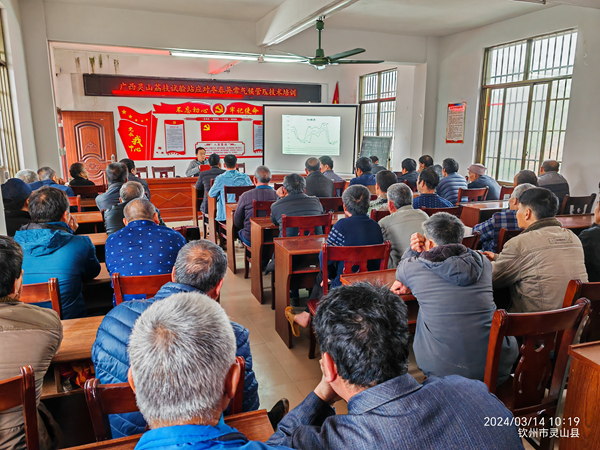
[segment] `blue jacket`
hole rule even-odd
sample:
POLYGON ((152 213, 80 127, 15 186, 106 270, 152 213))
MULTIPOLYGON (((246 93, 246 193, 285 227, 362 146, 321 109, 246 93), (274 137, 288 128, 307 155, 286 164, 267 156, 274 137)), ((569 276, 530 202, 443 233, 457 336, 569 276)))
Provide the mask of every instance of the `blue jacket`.
MULTIPOLYGON (((54 222, 44 224, 31 223, 24 226, 22 230, 16 232, 14 238, 23 248, 24 258, 22 267, 24 272, 23 284, 30 284, 46 282, 53 277, 58 278, 61 297, 61 302, 64 319, 80 318, 85 316, 86 310, 82 292, 82 281, 94 279, 101 271, 100 264, 96 257, 95 248, 88 237, 75 235, 65 222, 54 222)), ((40 303, 39 306, 51 308, 51 303, 40 303)))
MULTIPOLYGON (((213 184, 208 193, 209 196, 217 199, 217 212, 216 221, 226 221, 225 209, 224 186, 252 186, 253 184, 249 176, 236 170, 227 170, 226 172, 216 177, 213 184)), ((230 199, 227 201, 234 201, 234 196, 230 194, 230 199)))
POLYGON ((436 189, 437 194, 441 197, 447 200, 454 205, 456 205, 458 198, 458 191, 460 188, 467 189, 467 182, 465 178, 456 172, 455 173, 449 174, 445 177, 440 180, 438 185, 436 189))
MULTIPOLYGON (((129 367, 129 358, 127 350, 130 335, 136 320, 145 310, 155 302, 181 292, 202 292, 190 286, 171 282, 164 285, 153 299, 123 302, 108 313, 102 321, 97 332, 97 336, 92 348, 92 358, 97 378, 104 384, 127 382, 127 374, 129 367)), ((259 405, 258 390, 258 384, 252 368, 252 358, 249 343, 249 333, 247 329, 235 322, 231 322, 235 334, 237 347, 236 356, 244 357, 246 364, 243 410, 244 412, 258 409, 259 405)), ((144 432, 146 423, 140 412, 134 413, 109 416, 113 438, 128 436, 144 432)))
POLYGON ((52 180, 45 180, 43 181, 37 181, 29 184, 30 188, 34 191, 39 189, 43 187, 51 187, 59 189, 67 193, 67 196, 71 197, 75 197, 73 190, 69 186, 57 184, 52 180))
POLYGON ((363 173, 360 177, 356 177, 350 180, 349 185, 357 185, 372 186, 376 185, 376 178, 374 174, 369 172, 370 173, 363 173))
POLYGON ((491 177, 487 175, 483 175, 474 181, 468 184, 468 189, 478 189, 488 187, 489 189, 486 200, 499 200, 500 193, 501 189, 500 185, 491 177))

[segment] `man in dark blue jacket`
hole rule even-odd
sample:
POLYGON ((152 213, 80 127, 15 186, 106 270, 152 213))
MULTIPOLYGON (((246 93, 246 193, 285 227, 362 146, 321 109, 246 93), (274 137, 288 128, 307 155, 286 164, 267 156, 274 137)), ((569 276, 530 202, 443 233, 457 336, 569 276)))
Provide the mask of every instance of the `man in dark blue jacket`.
POLYGON ((375 175, 372 172, 372 166, 370 158, 366 157, 361 157, 356 160, 355 167, 355 171, 356 177, 350 180, 349 185, 354 185, 356 184, 366 186, 374 186, 376 183, 375 175))
POLYGON ((487 187, 489 188, 486 200, 505 200, 499 198, 501 189, 500 185, 491 177, 485 174, 487 169, 486 167, 481 164, 477 163, 468 167, 468 176, 469 180, 468 189, 478 189, 487 187))
POLYGON ((73 191, 70 187, 63 184, 61 180, 53 169, 49 167, 43 167, 38 170, 38 173, 40 180, 30 184, 30 188, 34 191, 39 189, 45 186, 49 187, 53 187, 61 190, 65 192, 68 197, 74 197, 75 195, 73 191))
MULTIPOLYGON (((137 301, 123 302, 106 315, 99 327, 95 343, 92 348, 92 356, 97 378, 104 384, 127 382, 127 374, 129 367, 129 358, 127 352, 129 338, 135 322, 140 315, 154 303, 177 293, 194 292, 204 293, 217 300, 227 268, 226 256, 221 248, 207 240, 189 242, 179 252, 172 274, 172 280, 161 288, 153 299, 137 301)), ((240 325, 231 321, 236 340, 237 348, 236 356, 244 357, 246 365, 243 412, 259 409, 258 384, 252 368, 252 360, 249 343, 249 331, 240 325)), ((123 437, 144 432, 146 423, 140 412, 109 416, 113 438, 123 437)))

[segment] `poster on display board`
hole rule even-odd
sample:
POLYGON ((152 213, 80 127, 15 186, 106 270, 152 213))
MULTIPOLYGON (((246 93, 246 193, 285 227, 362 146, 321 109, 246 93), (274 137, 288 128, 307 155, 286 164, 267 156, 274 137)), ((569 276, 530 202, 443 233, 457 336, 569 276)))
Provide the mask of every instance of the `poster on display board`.
POLYGON ((466 102, 461 102, 463 103, 448 104, 446 137, 446 143, 451 144, 463 144, 464 141, 466 102))

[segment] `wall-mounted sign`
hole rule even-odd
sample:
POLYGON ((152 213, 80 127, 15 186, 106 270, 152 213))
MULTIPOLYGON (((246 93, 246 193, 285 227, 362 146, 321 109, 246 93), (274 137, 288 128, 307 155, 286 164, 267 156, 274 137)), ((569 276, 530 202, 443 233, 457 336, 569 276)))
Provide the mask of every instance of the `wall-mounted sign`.
POLYGON ((446 143, 460 144, 464 144, 465 115, 466 109, 466 103, 448 104, 447 122, 446 139, 446 143))
POLYGON ((321 84, 313 84, 264 82, 228 81, 219 81, 207 79, 195 79, 136 77, 113 75, 83 74, 85 96, 150 97, 173 98, 222 99, 236 100, 308 102, 321 103, 321 84))

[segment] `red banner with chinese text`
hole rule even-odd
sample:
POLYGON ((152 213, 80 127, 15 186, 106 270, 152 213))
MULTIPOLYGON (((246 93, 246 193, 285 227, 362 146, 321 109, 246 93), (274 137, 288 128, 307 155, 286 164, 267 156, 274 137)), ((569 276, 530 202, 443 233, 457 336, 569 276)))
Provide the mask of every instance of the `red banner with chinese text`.
POLYGON ((121 106, 119 112, 121 119, 119 123, 118 132, 129 158, 133 160, 144 160, 151 159, 153 151, 155 139, 155 133, 157 122, 151 111, 145 114, 141 114, 130 108, 121 106))

